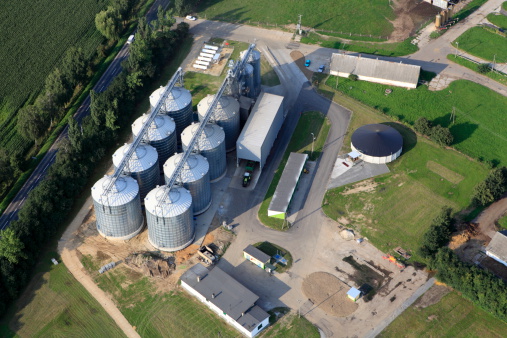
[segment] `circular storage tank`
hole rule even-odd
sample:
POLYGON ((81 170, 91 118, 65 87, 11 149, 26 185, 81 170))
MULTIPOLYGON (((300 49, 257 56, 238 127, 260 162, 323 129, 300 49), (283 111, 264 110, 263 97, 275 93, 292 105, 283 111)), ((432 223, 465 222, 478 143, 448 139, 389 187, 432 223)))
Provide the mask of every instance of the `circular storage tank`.
POLYGON ((255 88, 253 76, 254 70, 252 65, 247 63, 244 68, 242 76, 242 80, 247 90, 246 96, 250 98, 254 98, 255 96, 255 88))
POLYGON ((181 187, 172 188, 168 196, 164 185, 151 190, 145 199, 145 203, 149 242, 156 248, 163 251, 178 251, 188 246, 193 242, 195 234, 195 228, 192 215, 193 213, 192 198, 189 191, 181 187))
POLYGON ((369 124, 360 127, 352 134, 351 141, 351 147, 353 151, 357 151, 361 154, 360 158, 366 162, 379 164, 384 163, 388 163, 399 157, 402 151, 403 139, 400 133, 395 129, 387 125, 381 124, 369 124))
MULTIPOLYGON (((158 154, 154 147, 150 146, 151 145, 140 144, 130 158, 123 170, 124 173, 131 176, 138 182, 139 186, 141 201, 147 195, 149 191, 156 187, 160 179, 160 171, 158 161, 158 154)), ((113 155, 113 163, 116 169, 124 157, 124 155, 128 150, 131 144, 126 144, 119 148, 113 155)))
MULTIPOLYGON (((254 92, 252 97, 256 97, 260 94, 261 88, 261 53, 258 51, 254 49, 250 54, 249 58, 248 58, 247 62, 253 66, 253 76, 254 88, 254 92)), ((247 51, 242 51, 240 54, 241 60, 247 51)))
MULTIPOLYGON (((197 154, 191 154, 188 158, 180 174, 180 177, 175 181, 183 185, 183 187, 190 191, 193 202, 193 214, 196 215, 200 214, 206 211, 211 204, 211 192, 209 171, 210 167, 207 160, 204 156, 197 154)), ((183 155, 180 153, 169 158, 164 165, 164 174, 166 185, 174 172, 183 155)))
MULTIPOLYGON (((217 103, 216 107, 210 119, 223 128, 225 135, 225 144, 227 153, 235 149, 237 140, 240 132, 240 105, 237 100, 230 96, 222 96, 217 103)), ((197 107, 198 109, 199 120, 201 121, 204 119, 205 115, 215 96, 216 95, 209 95, 200 101, 197 107)))
MULTIPOLYGON (((146 142, 157 150, 160 169, 165 162, 165 161, 177 151, 177 140, 174 121, 171 117, 164 115, 157 115, 147 130, 143 138, 146 142)), ((144 124, 149 117, 149 115, 145 114, 137 119, 132 125, 132 130, 134 137, 140 133, 144 124)))
MULTIPOLYGON (((173 118, 176 125, 176 130, 178 136, 185 128, 193 122, 192 97, 190 91, 182 87, 175 86, 168 95, 164 105, 162 105, 161 112, 168 115, 173 118)), ((155 91, 150 96, 150 104, 153 109, 155 107, 163 92, 164 88, 163 86, 155 91)))
POLYGON ((98 231, 103 237, 121 240, 126 240, 131 238, 138 234, 143 227, 144 219, 142 213, 138 182, 129 176, 120 176, 105 196, 104 193, 112 180, 112 176, 105 176, 94 184, 91 190, 96 217, 96 225, 98 231))
MULTIPOLYGON (((225 134, 222 128, 215 124, 208 123, 204 129, 196 143, 194 150, 198 151, 203 156, 207 158, 210 168, 210 178, 211 182, 216 182, 225 176, 226 172, 226 159, 225 138, 225 134)), ((194 123, 186 128, 181 135, 183 151, 186 151, 192 138, 197 131, 201 123, 194 123)))

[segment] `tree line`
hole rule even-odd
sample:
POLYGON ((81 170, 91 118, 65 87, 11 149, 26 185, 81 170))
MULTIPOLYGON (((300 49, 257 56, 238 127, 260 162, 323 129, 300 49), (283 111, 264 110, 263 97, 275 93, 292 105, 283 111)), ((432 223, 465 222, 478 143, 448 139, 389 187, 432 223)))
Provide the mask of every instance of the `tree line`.
POLYGON ((149 24, 142 18, 139 23, 139 29, 135 40, 131 46, 131 53, 123 65, 124 69, 103 93, 92 92, 91 115, 84 118, 81 124, 71 117, 69 121, 68 137, 58 151, 55 163, 51 166, 45 178, 29 195, 23 207, 18 214, 18 220, 12 222, 8 229, 0 232, 0 315, 4 314, 8 305, 19 296, 30 279, 41 252, 68 215, 76 197, 82 190, 96 165, 103 157, 107 149, 116 144, 119 128, 128 127, 136 104, 146 94, 143 86, 154 79, 158 71, 174 54, 181 43, 188 35, 188 24, 180 23, 174 31, 170 29, 174 22, 171 13, 159 9, 158 19, 149 24))

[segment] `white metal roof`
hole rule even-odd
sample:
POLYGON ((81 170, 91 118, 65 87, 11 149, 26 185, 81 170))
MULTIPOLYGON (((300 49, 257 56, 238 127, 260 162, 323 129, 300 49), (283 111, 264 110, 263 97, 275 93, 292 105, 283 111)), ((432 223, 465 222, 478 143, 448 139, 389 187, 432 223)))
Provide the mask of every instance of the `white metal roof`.
POLYGON ((159 204, 159 203, 166 195, 165 186, 159 186, 149 192, 145 199, 145 207, 147 211, 154 215, 161 217, 174 217, 182 214, 192 207, 192 198, 190 192, 186 189, 182 187, 173 187, 169 193, 169 198, 159 204))
MULTIPOLYGON (((144 138, 149 141, 156 141, 164 139, 168 136, 175 132, 176 126, 174 120, 170 117, 166 115, 157 115, 146 132, 144 138)), ((148 113, 144 115, 135 120, 135 121, 132 125, 133 134, 137 136, 141 130, 145 122, 149 117, 148 113)))
POLYGON ((137 196, 139 192, 139 186, 136 180, 129 176, 122 175, 117 179, 107 195, 108 196, 102 196, 110 182, 112 177, 106 175, 94 184, 91 190, 92 198, 99 203, 106 206, 119 206, 127 204, 137 196))
POLYGON ((494 255, 500 259, 501 260, 507 263, 507 231, 502 231, 504 232, 499 232, 495 233, 495 234, 487 247, 486 246, 486 251, 494 255))
MULTIPOLYGON (((136 149, 129 161, 125 167, 125 171, 130 172, 141 172, 146 170, 152 167, 156 162, 158 158, 158 154, 155 148, 149 145, 145 144, 140 144, 136 149)), ((116 167, 119 165, 129 148, 131 144, 126 144, 118 149, 113 155, 113 163, 116 167)))
MULTIPOLYGON (((164 110, 169 112, 174 111, 178 111, 187 107, 192 101, 192 97, 190 91, 182 87, 174 86, 170 93, 168 95, 164 106, 164 110)), ((163 93, 164 87, 160 87, 160 88, 154 91, 150 96, 150 103, 152 107, 156 106, 160 97, 163 93)))
MULTIPOLYGON (((211 119, 220 120, 225 120, 229 119, 236 114, 239 113, 240 105, 237 100, 230 96, 222 96, 219 100, 216 105, 211 119)), ((200 101, 197 107, 200 117, 205 115, 215 96, 216 95, 208 95, 200 101)))
POLYGON ((239 137, 237 142, 248 147, 260 147, 263 143, 267 135, 279 109, 282 104, 284 98, 281 96, 264 92, 260 95, 251 111, 252 118, 247 121, 239 137))
POLYGON ((288 159, 269 206, 268 210, 285 213, 289 205, 301 173, 308 156, 307 154, 296 153, 292 152, 288 159))
MULTIPOLYGON (((191 154, 188 158, 186 163, 180 173, 181 181, 186 183, 187 182, 193 182, 199 180, 209 172, 209 164, 206 158, 199 154, 191 154)), ((183 155, 183 153, 178 153, 169 158, 163 166, 164 173, 167 177, 171 177, 183 155)))
MULTIPOLYGON (((208 123, 196 143, 199 150, 206 150, 213 149, 217 147, 225 141, 225 133, 223 130, 223 128, 215 124, 208 123)), ((194 123, 189 126, 185 128, 181 135, 182 142, 185 146, 189 144, 193 136, 197 131, 199 127, 200 123, 194 123)))
POLYGON ((417 85, 420 72, 420 66, 405 64, 398 62, 387 61, 359 56, 337 53, 333 53, 332 56, 330 68, 331 72, 336 72, 354 74, 359 76, 368 77, 385 80, 395 81, 405 83, 409 83, 413 85, 417 85))

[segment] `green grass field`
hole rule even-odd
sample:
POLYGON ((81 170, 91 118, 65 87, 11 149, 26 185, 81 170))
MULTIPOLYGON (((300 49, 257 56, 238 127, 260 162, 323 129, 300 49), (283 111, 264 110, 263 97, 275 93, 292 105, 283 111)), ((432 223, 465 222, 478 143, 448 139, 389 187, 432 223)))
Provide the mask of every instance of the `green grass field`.
POLYGON ((299 317, 297 313, 290 312, 283 317, 271 327, 268 327, 265 332, 265 333, 260 336, 266 338, 270 337, 295 338, 319 338, 320 336, 318 329, 310 322, 304 317, 299 317))
POLYGON ((507 16, 501 14, 495 13, 490 13, 487 17, 488 21, 500 28, 507 29, 507 16))
POLYGON ((301 38, 301 43, 312 44, 318 44, 326 48, 340 49, 354 52, 371 54, 385 56, 402 56, 414 53, 418 50, 418 47, 410 42, 413 38, 409 38, 403 42, 393 43, 380 43, 356 41, 352 42, 345 42, 339 38, 327 37, 329 38, 324 38, 315 33, 311 33, 306 37, 301 38))
POLYGON ((507 214, 503 216, 498 220, 498 225, 500 226, 501 230, 507 230, 507 214))
MULTIPOLYGON (((469 81, 461 80, 452 82, 448 88, 440 91, 429 91, 427 86, 420 86, 414 90, 409 90, 361 81, 352 81, 340 77, 338 89, 344 93, 389 116, 411 124, 419 117, 423 116, 434 122, 450 129, 454 137, 453 147, 462 152, 474 158, 492 161, 497 161, 502 165, 507 165, 507 153, 503 149, 507 149, 507 117, 504 113, 507 102, 507 98, 487 88, 469 81), (385 91, 388 87, 394 90, 391 94, 385 96, 385 91), (450 117, 455 106, 455 117, 453 125, 450 117), (494 143, 495 147, 491 147, 494 143)), ((336 83, 336 77, 332 76, 327 81, 327 85, 334 90, 336 83)))
POLYGON ((258 216, 263 224, 277 230, 287 230, 287 224, 284 225, 283 220, 267 216, 267 211, 273 195, 284 169, 286 163, 291 152, 306 153, 310 156, 309 160, 316 160, 321 154, 331 126, 329 121, 322 113, 311 111, 302 114, 296 127, 282 159, 270 185, 258 212, 258 216), (313 155, 311 157, 312 139, 311 132, 316 136, 313 155))
POLYGON ((420 309, 412 306, 407 309, 396 319, 381 333, 380 337, 384 338, 393 337, 483 337, 505 337, 507 330, 507 324, 475 306, 469 301, 463 298, 457 292, 451 292, 445 296, 436 304, 420 309))
POLYGON ((494 56, 496 55, 496 63, 507 63, 507 38, 487 30, 487 29, 480 27, 473 27, 468 30, 452 43, 455 47, 457 42, 459 43, 458 48, 487 61, 493 61, 494 56))
POLYGON ((404 151, 401 157, 389 165, 391 172, 373 179, 375 187, 372 192, 343 193, 357 185, 353 184, 329 190, 324 197, 323 210, 332 219, 346 218, 351 222, 349 226, 358 230, 381 250, 388 252, 398 246, 413 252, 418 248, 423 235, 442 206, 447 205, 458 211, 468 206, 474 186, 484 178, 488 171, 484 166, 454 151, 441 148, 429 140, 415 135, 408 127, 391 121, 388 117, 369 107, 339 92, 335 94, 333 89, 324 84, 319 87, 323 94, 353 111, 350 125, 344 140, 344 146, 341 153, 349 151, 351 134, 359 126, 370 123, 388 123, 402 133, 404 140, 404 151))
POLYGON ((26 292, 16 303, 16 309, 10 318, 4 318, 0 335, 5 336, 14 335, 24 337, 94 337, 100 334, 109 337, 124 337, 123 333, 100 305, 73 276, 62 263, 55 266, 48 260, 57 254, 44 258, 50 265, 48 272, 40 273, 33 279, 26 292), (9 329, 5 326, 8 320, 9 329))
MULTIPOLYGON (((476 72, 478 72, 478 65, 473 62, 470 61, 459 56, 456 57, 454 54, 449 54, 448 56, 447 54, 447 59, 458 64, 468 68, 476 72)), ((492 71, 489 72, 485 74, 482 74, 502 84, 507 85, 507 75, 504 75, 500 73, 492 71)))
POLYGON ((4 134, 12 129, 16 121, 12 114, 28 99, 35 96, 43 86, 45 78, 49 74, 68 48, 74 46, 83 48, 85 55, 90 56, 94 53, 102 38, 99 32, 95 29, 94 18, 97 13, 105 7, 106 1, 78 0, 56 0, 49 3, 42 1, 1 1, 0 6, 0 68, 2 79, 0 86, 0 147, 7 141, 13 142, 11 134, 4 134))
POLYGON ((377 0, 362 2, 356 0, 351 2, 324 0, 317 2, 306 0, 299 1, 283 0, 274 1, 264 0, 253 2, 248 2, 240 0, 226 0, 222 1, 212 0, 206 0, 199 2, 198 15, 204 18, 223 21, 243 23, 265 23, 283 25, 298 23, 298 14, 302 14, 302 26, 334 31, 352 32, 359 34, 368 34, 386 36, 393 32, 393 26, 389 21, 395 18, 394 13, 388 2, 377 0))

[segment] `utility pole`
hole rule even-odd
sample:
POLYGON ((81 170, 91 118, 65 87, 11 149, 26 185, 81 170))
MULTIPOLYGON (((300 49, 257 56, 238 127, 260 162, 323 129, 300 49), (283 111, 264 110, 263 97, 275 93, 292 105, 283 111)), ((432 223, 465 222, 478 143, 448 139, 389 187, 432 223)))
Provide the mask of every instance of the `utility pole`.
POLYGON ((458 53, 459 42, 457 40, 456 43, 456 50, 455 59, 457 57, 458 53))
POLYGON ((313 132, 311 133, 312 137, 312 144, 311 157, 313 156, 314 146, 315 137, 313 132))
POLYGON ((453 125, 455 123, 456 109, 456 108, 454 105, 453 107, 450 119, 453 125))
POLYGON ((496 53, 494 56, 492 65, 491 70, 494 71, 496 66, 496 53))
POLYGON ((297 31, 300 36, 302 32, 301 23, 302 19, 301 21, 302 15, 300 14, 299 13, 298 18, 297 31))

